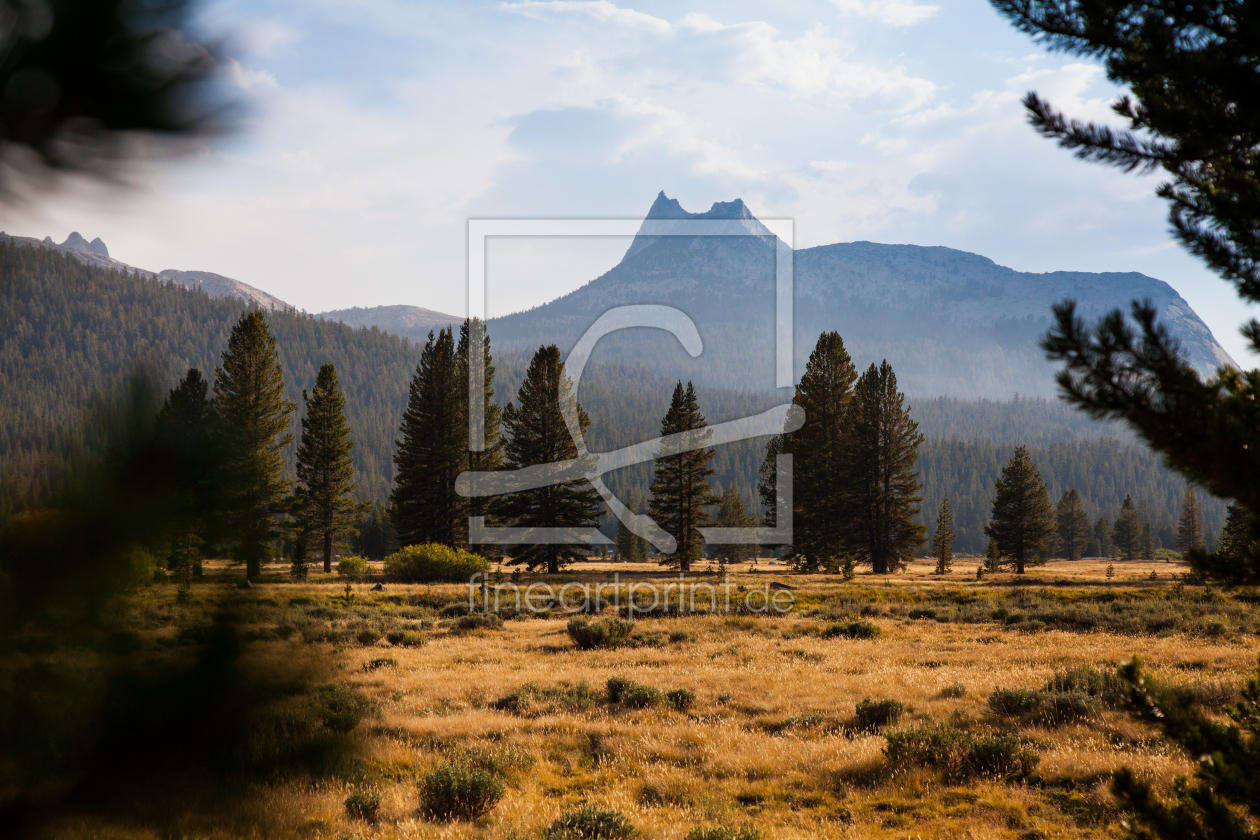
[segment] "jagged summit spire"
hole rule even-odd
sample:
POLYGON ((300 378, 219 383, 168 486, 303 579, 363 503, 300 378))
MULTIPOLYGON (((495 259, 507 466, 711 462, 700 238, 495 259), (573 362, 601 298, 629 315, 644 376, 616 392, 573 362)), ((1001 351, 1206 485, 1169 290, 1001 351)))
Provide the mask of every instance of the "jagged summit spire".
MULTIPOLYGON (((761 237, 770 237, 774 235, 760 223, 741 199, 737 198, 728 202, 715 202, 708 211, 700 213, 687 212, 677 199, 669 198, 662 189, 658 194, 644 219, 644 223, 677 220, 720 220, 745 222, 749 234, 761 237)), ((648 234, 641 228, 623 258, 623 262, 658 241, 662 237, 648 234)))

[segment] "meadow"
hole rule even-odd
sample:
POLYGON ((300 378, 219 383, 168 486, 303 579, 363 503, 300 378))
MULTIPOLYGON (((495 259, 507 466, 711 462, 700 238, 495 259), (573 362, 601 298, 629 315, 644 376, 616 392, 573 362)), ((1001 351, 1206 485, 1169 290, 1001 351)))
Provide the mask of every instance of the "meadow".
MULTIPOLYGON (((215 563, 184 599, 168 583, 150 586, 127 607, 125 656, 177 658, 210 632, 212 615, 227 609, 247 643, 238 667, 288 686, 252 720, 243 748, 250 769, 213 784, 150 797, 140 790, 58 816, 43 832, 54 837, 534 838, 595 836, 727 840, 762 838, 1051 838, 1120 836, 1122 816, 1109 792, 1109 773, 1126 766, 1165 790, 1194 767, 1190 758, 1119 708, 1124 690, 1112 676, 1118 663, 1139 655, 1156 679, 1177 684, 1222 714, 1255 669, 1260 618, 1246 593, 1221 592, 1185 582, 1177 562, 1052 562, 1025 575, 974 576, 975 559, 962 559, 950 576, 934 577, 926 560, 888 578, 792 574, 780 565, 733 568, 730 585, 754 590, 772 581, 790 588, 791 612, 649 614, 615 648, 579 648, 564 603, 540 613, 469 614, 468 586, 350 583, 334 576, 290 584, 277 564, 252 590, 238 590, 239 572, 215 563), (477 778, 484 796, 471 819, 445 818, 434 809, 442 778, 477 778)), ((546 582, 675 582, 679 579, 656 566, 591 562, 546 582)), ((8 668, 29 667, 39 645, 9 656, 8 668)), ((612 621, 612 607, 578 621, 612 621)), ((689 577, 713 583, 718 575, 701 571, 689 577)))

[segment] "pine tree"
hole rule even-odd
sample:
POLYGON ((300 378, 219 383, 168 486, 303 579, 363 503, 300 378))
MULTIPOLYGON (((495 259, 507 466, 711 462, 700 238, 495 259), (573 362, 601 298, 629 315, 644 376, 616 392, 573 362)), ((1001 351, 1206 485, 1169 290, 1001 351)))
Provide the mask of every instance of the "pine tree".
POLYGON ((1112 534, 1112 541, 1123 560, 1130 561, 1137 557, 1141 535, 1141 528, 1138 518, 1136 508, 1130 495, 1126 495, 1119 516, 1113 525, 1112 534))
POLYGON ((275 517, 284 510, 288 486, 283 477, 282 449, 293 442, 293 434, 288 431, 294 404, 283 398, 284 381, 275 341, 261 309, 244 312, 233 329, 214 380, 214 406, 223 435, 226 462, 224 473, 235 558, 246 563, 247 578, 257 578, 268 547, 278 533, 275 517))
MULTIPOLYGON (((506 468, 514 470, 530 466, 576 459, 577 450, 564 421, 560 405, 569 400, 575 400, 572 383, 566 373, 558 347, 551 345, 540 348, 533 356, 518 394, 519 407, 509 404, 503 412, 503 426, 507 434, 504 450, 506 468)), ((498 498, 494 507, 497 516, 516 527, 531 528, 593 527, 597 524, 601 500, 597 492, 582 480, 513 493, 498 498)), ((581 546, 569 544, 555 545, 532 544, 514 547, 511 551, 513 565, 526 564, 531 570, 544 565, 551 574, 557 574, 562 566, 584 559, 585 551, 581 546)), ((591 421, 580 405, 575 405, 580 430, 584 433, 591 421)))
POLYGON ((914 469, 919 445, 924 440, 904 403, 904 395, 898 392, 895 372, 886 360, 877 368, 873 363, 857 382, 846 414, 841 451, 842 489, 840 499, 843 536, 862 562, 869 563, 876 574, 894 572, 913 557, 915 549, 926 541, 926 527, 915 522, 921 500, 918 476, 914 469))
POLYGON ((805 411, 805 424, 796 432, 778 437, 771 442, 762 468, 760 491, 769 517, 773 517, 775 509, 776 455, 785 451, 793 454, 793 553, 804 557, 803 565, 809 570, 816 570, 823 563, 842 554, 846 549, 842 509, 842 472, 844 421, 858 374, 840 336, 837 332, 825 332, 820 335, 795 392, 793 402, 805 411))
POLYGON ((1154 545, 1152 529, 1149 521, 1141 524, 1141 535, 1139 541, 1139 557, 1144 560, 1148 561, 1154 559, 1154 545))
MULTIPOLYGON (((749 528, 755 525, 754 519, 746 513, 743 499, 735 485, 727 485, 723 491, 718 502, 718 512, 714 525, 723 528, 749 528)), ((716 544, 712 546, 712 554, 730 563, 742 562, 750 558, 757 546, 741 544, 716 544)))
POLYGON ((1111 557, 1111 524, 1105 517, 1099 516, 1093 527, 1091 545, 1097 552, 1092 556, 1101 557, 1111 557))
MULTIPOLYGON (((618 530, 615 545, 617 558, 623 562, 641 562, 647 559, 649 546, 648 542, 632 532, 625 524, 618 520, 618 530)), ((639 514, 645 512, 641 492, 636 488, 631 490, 625 503, 631 512, 639 514)))
POLYGON ((932 544, 933 554, 936 559, 935 574, 940 575, 948 574, 952 571, 953 549, 953 516, 949 506, 948 496, 944 496, 938 513, 937 528, 932 538, 932 544))
POLYGON ((985 527, 985 533, 994 539, 1001 553, 1013 561, 1016 573, 1024 575, 1027 565, 1036 560, 1046 541, 1054 529, 1054 519, 1045 484, 1030 458, 1026 447, 1018 446, 997 480, 990 525, 985 527))
POLYGON ((1090 536, 1090 524, 1076 489, 1070 489, 1063 494, 1056 508, 1055 517, 1056 530, 1054 544, 1060 555, 1071 561, 1079 560, 1090 536))
POLYGON ((401 544, 405 546, 432 543, 454 546, 465 542, 467 503, 455 491, 455 479, 468 463, 467 439, 467 378, 465 374, 462 390, 452 331, 448 328, 429 335, 410 386, 407 407, 403 415, 395 458, 395 480, 391 495, 391 514, 401 544))
MULTIPOLYGON (((461 326, 456 355, 458 374, 457 398, 462 406, 469 406, 469 388, 470 346, 479 336, 483 347, 482 409, 483 413, 483 449, 476 451, 465 447, 466 455, 462 468, 472 472, 491 472, 501 468, 503 461, 502 419, 500 407, 493 402, 495 369, 490 348, 490 338, 481 319, 469 319, 461 326)), ((493 505, 492 500, 486 497, 472 496, 465 501, 456 530, 460 542, 467 542, 467 517, 482 517, 489 520, 493 505)), ((466 442, 468 433, 466 424, 461 432, 466 442)), ((478 550, 478 546, 469 546, 470 550, 478 550)))
POLYGON ((687 450, 683 449, 684 439, 669 440, 670 436, 692 432, 687 437, 701 443, 710 436, 704 415, 700 412, 694 386, 689 382, 685 390, 680 380, 673 393, 670 406, 662 422, 660 436, 665 439, 654 457, 654 479, 651 486, 650 516, 678 542, 675 552, 662 559, 662 564, 675 565, 683 572, 688 572, 701 555, 704 541, 699 529, 712 524, 712 516, 707 508, 720 501, 709 486, 709 478, 715 472, 711 464, 714 454, 712 449, 705 447, 687 450))
POLYGON ((991 574, 995 574, 1004 571, 1005 567, 1003 560, 1001 551, 995 539, 990 538, 987 545, 983 570, 991 574))
POLYGON ((1202 548, 1204 541, 1204 532, 1203 525, 1197 502, 1197 494, 1194 488, 1187 483, 1183 496, 1181 511, 1177 529, 1176 544, 1177 550, 1186 555, 1195 550, 1202 548))
POLYGON ((359 509, 349 497, 354 492, 352 443, 344 412, 345 401, 340 389, 334 364, 326 363, 320 367, 312 394, 301 393, 306 411, 301 423, 302 431, 297 453, 296 471, 299 483, 294 495, 294 510, 304 532, 317 538, 322 553, 324 572, 331 573, 334 538, 353 529, 351 522, 359 509))
POLYGON ((208 394, 208 384, 198 369, 192 368, 168 395, 156 419, 154 433, 161 460, 170 467, 176 485, 168 489, 174 498, 178 521, 174 523, 168 566, 185 589, 193 578, 201 576, 202 549, 206 545, 209 528, 207 520, 217 521, 221 515, 215 490, 219 485, 216 474, 218 456, 216 431, 208 394))
POLYGON ((1226 520, 1222 527, 1217 540, 1216 553, 1228 559, 1235 559, 1245 556, 1254 546, 1254 532, 1251 518, 1245 509, 1235 503, 1228 506, 1226 520))
MULTIPOLYGON (((1152 0, 1138 4, 1113 0, 991 0, 1015 25, 1055 49, 1104 63, 1109 80, 1126 89, 1112 108, 1128 125, 1128 130, 1070 119, 1032 92, 1023 100, 1035 129, 1084 159, 1132 171, 1165 170, 1156 194, 1168 201, 1170 228, 1183 245, 1231 283, 1245 302, 1260 303, 1260 190, 1256 178, 1260 125, 1255 116, 1260 87, 1254 68, 1260 57, 1252 4, 1239 0, 1205 3, 1152 0)), ((1227 365, 1206 381, 1191 367, 1149 300, 1131 304, 1132 324, 1118 308, 1088 326, 1069 300, 1055 307, 1055 324, 1042 344, 1050 357, 1067 363, 1057 378, 1066 398, 1098 419, 1124 419, 1169 465, 1219 498, 1233 499, 1254 514, 1260 514, 1260 415, 1260 370, 1241 371, 1227 365)), ((1184 551, 1198 574, 1233 583, 1260 583, 1260 552, 1226 559, 1201 550, 1202 530, 1197 537, 1187 532, 1184 551)), ((1260 322, 1253 319, 1242 330, 1253 350, 1260 351, 1260 322)))

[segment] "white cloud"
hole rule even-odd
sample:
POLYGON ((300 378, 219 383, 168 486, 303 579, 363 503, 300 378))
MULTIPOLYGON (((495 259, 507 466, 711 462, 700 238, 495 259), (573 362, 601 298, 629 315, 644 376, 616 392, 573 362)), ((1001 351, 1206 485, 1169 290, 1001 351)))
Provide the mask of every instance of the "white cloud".
POLYGON ((277 80, 271 72, 264 70, 252 70, 243 66, 235 59, 230 59, 226 66, 226 74, 230 83, 244 90, 264 89, 277 87, 277 80))
POLYGON ((904 0, 832 0, 833 5, 843 14, 873 19, 888 26, 901 27, 918 24, 931 18, 937 14, 939 7, 934 5, 920 5, 904 0))
POLYGON ((298 30, 279 21, 273 20, 254 20, 246 23, 238 28, 236 38, 246 52, 264 58, 274 57, 279 50, 301 40, 302 36, 298 30))
POLYGON ((670 32, 671 27, 668 21, 631 9, 622 8, 607 0, 590 0, 584 3, 577 0, 525 0, 521 2, 500 4, 502 9, 538 19, 545 19, 551 16, 581 16, 602 24, 610 24, 662 33, 670 32))

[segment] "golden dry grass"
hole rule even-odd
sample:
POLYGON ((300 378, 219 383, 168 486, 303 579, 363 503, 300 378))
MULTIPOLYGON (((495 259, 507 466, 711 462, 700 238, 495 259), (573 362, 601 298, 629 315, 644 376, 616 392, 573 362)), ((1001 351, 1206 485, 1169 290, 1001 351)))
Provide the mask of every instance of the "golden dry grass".
MULTIPOLYGON (((1107 774, 1124 765, 1164 787, 1193 767, 1184 754, 1119 712, 1106 712, 1102 720, 1055 729, 1024 727, 992 716, 985 701, 994 688, 1040 687, 1056 670, 1082 663, 1108 669, 1136 654, 1164 679, 1241 682, 1255 668, 1255 637, 1235 635, 1209 640, 1173 633, 1151 636, 1049 632, 1018 634, 993 625, 913 621, 887 614, 872 618, 883 632, 877 640, 822 639, 823 620, 795 615, 777 618, 685 617, 642 621, 641 628, 664 633, 685 628, 696 640, 633 649, 577 651, 568 638, 564 618, 507 621, 503 630, 458 631, 440 619, 422 648, 305 645, 300 640, 259 642, 254 655, 286 662, 317 652, 334 677, 376 701, 380 718, 363 722, 353 735, 369 782, 382 792, 381 819, 375 826, 348 816, 343 803, 356 784, 296 777, 249 789, 232 812, 189 821, 186 836, 330 838, 538 838, 562 812, 588 804, 625 813, 643 837, 682 840, 694 827, 756 825, 770 838, 1050 838, 1119 836, 1118 816, 1107 790, 1107 774), (1034 784, 980 780, 947 785, 935 771, 886 765, 883 735, 845 730, 858 700, 891 697, 912 706, 908 722, 952 723, 978 732, 1011 731, 1029 740, 1041 756, 1034 784), (416 778, 452 755, 515 755, 517 766, 506 769, 507 795, 488 815, 475 822, 434 823, 420 817, 416 778), (663 689, 688 688, 698 697, 690 711, 632 710, 605 703, 584 711, 519 714, 492 708, 495 701, 531 681, 549 688, 586 682, 598 690, 614 675, 663 689), (824 723, 783 729, 784 720, 810 715, 824 723), (363 663, 385 655, 398 663, 365 673, 363 663), (962 684, 962 697, 943 697, 942 688, 962 684)), ((1118 564, 1116 578, 1104 580, 1105 563, 1053 563, 1032 571, 1039 579, 1105 586, 1147 586, 1151 569, 1169 579, 1170 563, 1118 564)), ((861 576, 850 587, 985 589, 995 582, 974 582, 974 562, 961 560, 948 580, 934 577, 926 560, 887 580, 861 576)), ((786 576, 786 569, 760 565, 754 575, 741 566, 732 583, 758 586, 769 578, 789 582, 803 603, 845 587, 837 576, 786 576)), ((158 836, 144 827, 78 822, 63 826, 65 837, 158 836)), ((626 576, 660 576, 657 566, 585 564, 568 576, 580 580, 604 579, 614 568, 626 576)), ((262 590, 276 601, 303 594, 324 598, 337 588, 312 584, 267 584, 262 590)), ((389 586, 389 594, 458 593, 459 587, 389 586)), ((357 598, 372 598, 363 584, 357 598)))

